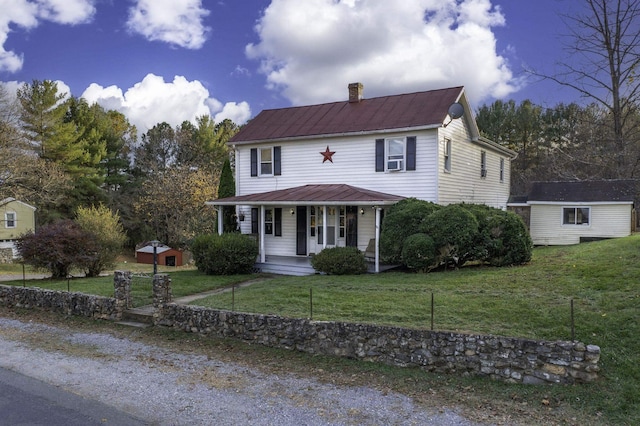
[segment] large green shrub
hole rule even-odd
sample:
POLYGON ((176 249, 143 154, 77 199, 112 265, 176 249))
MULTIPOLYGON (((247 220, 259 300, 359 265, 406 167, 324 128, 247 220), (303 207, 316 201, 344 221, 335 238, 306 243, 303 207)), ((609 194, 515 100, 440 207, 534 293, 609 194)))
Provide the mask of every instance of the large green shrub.
POLYGON ((235 233, 230 233, 221 235, 215 234, 202 235, 196 238, 192 245, 192 251, 194 260, 196 265, 199 270, 209 275, 227 275, 251 273, 258 254, 258 246, 256 241, 251 237, 246 235, 235 233))
POLYGON ((500 213, 491 217, 487 226, 491 240, 489 248, 487 261, 494 266, 508 266, 526 263, 531 260, 533 245, 531 238, 526 226, 521 217, 512 212, 504 211, 499 211, 500 213))
POLYGON ((424 272, 429 270, 435 265, 436 257, 436 247, 433 239, 428 235, 421 233, 417 233, 406 238, 402 250, 402 263, 411 269, 424 272))
POLYGON ((508 266, 526 263, 531 260, 533 244, 526 226, 520 217, 515 213, 481 205, 463 204, 462 206, 475 215, 479 225, 479 237, 475 244, 483 250, 477 250, 477 259, 495 266, 508 266))
POLYGON ((325 248, 311 259, 311 265, 315 270, 329 274, 340 275, 352 275, 365 273, 367 270, 367 266, 364 253, 354 247, 334 247, 332 248, 325 248))
POLYGON ((393 264, 402 263, 402 252, 405 239, 411 235, 419 232, 424 222, 429 215, 441 207, 433 203, 420 200, 413 198, 408 198, 397 203, 390 208, 385 214, 381 229, 380 242, 380 251, 382 262, 393 264))
POLYGON ((445 265, 452 264, 456 267, 460 267, 466 262, 477 256, 475 243, 478 238, 478 223, 474 215, 459 204, 450 204, 436 211, 427 217, 420 231, 428 235, 433 239, 438 251, 438 257, 439 263, 445 265))

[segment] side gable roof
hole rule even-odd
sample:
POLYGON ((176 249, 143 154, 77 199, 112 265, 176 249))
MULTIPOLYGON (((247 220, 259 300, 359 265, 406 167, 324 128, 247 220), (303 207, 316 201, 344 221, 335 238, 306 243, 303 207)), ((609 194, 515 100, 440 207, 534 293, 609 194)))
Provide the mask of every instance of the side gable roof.
POLYGON ((528 203, 537 202, 633 202, 635 198, 637 182, 633 180, 597 180, 592 181, 550 182, 534 182, 528 197, 528 203))
POLYGON ((2 200, 0 200, 0 206, 3 206, 8 204, 12 202, 15 202, 27 207, 35 211, 36 209, 37 208, 21 201, 17 200, 16 199, 12 197, 9 197, 2 200))
POLYGON ((396 129, 425 128, 442 126, 447 117, 449 107, 456 102, 463 102, 465 114, 471 123, 475 124, 465 97, 463 86, 443 89, 365 99, 355 102, 344 101, 316 105, 264 110, 251 120, 235 135, 230 139, 229 144, 243 144, 286 139, 373 132, 396 129))

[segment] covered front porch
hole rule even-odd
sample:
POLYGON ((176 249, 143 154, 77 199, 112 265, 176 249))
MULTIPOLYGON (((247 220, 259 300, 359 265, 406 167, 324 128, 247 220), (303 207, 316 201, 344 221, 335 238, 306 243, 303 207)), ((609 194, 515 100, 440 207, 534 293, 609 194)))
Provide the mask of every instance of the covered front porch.
POLYGON ((234 206, 239 219, 241 233, 255 235, 259 245, 259 255, 256 268, 265 271, 273 269, 278 264, 278 271, 291 270, 292 275, 303 275, 316 273, 309 263, 310 257, 329 247, 350 246, 369 252, 367 257, 371 260, 371 272, 381 272, 379 249, 380 227, 385 208, 403 199, 403 197, 340 184, 341 185, 308 185, 270 192, 231 197, 206 203, 218 208, 218 230, 222 234, 222 207, 227 206, 234 206))
MULTIPOLYGON (((311 265, 311 256, 304 257, 300 256, 289 256, 267 255, 264 262, 256 262, 255 267, 256 271, 266 273, 286 275, 301 276, 312 275, 318 273, 311 265)), ((392 269, 398 267, 395 265, 379 264, 377 273, 392 269)), ((367 261, 367 273, 376 273, 375 262, 367 261)))

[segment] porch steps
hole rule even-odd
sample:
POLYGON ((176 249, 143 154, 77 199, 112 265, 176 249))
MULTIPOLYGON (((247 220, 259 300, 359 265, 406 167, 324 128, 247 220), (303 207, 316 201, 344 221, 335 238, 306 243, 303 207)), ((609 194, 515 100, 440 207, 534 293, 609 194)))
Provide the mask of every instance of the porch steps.
POLYGON ((296 276, 300 276, 313 275, 317 273, 314 268, 310 265, 309 260, 305 258, 295 258, 275 257, 268 256, 265 263, 258 262, 254 265, 255 269, 263 273, 267 273, 296 276))

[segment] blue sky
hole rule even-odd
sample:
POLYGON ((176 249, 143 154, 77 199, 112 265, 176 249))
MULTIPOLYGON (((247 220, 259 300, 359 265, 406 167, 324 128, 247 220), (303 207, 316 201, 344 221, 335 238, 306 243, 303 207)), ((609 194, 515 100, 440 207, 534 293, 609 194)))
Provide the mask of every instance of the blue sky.
POLYGON ((474 108, 497 99, 531 100, 544 106, 580 100, 577 94, 549 82, 538 82, 522 70, 526 67, 552 73, 556 62, 564 58, 560 36, 568 32, 559 16, 580 11, 582 0, 121 0, 0 0, 0 80, 13 89, 26 81, 50 79, 58 81, 60 89, 124 113, 141 133, 162 120, 174 125, 207 113, 219 121, 228 117, 240 125, 264 109, 345 100, 349 82, 363 82, 365 98, 463 85, 474 108))

